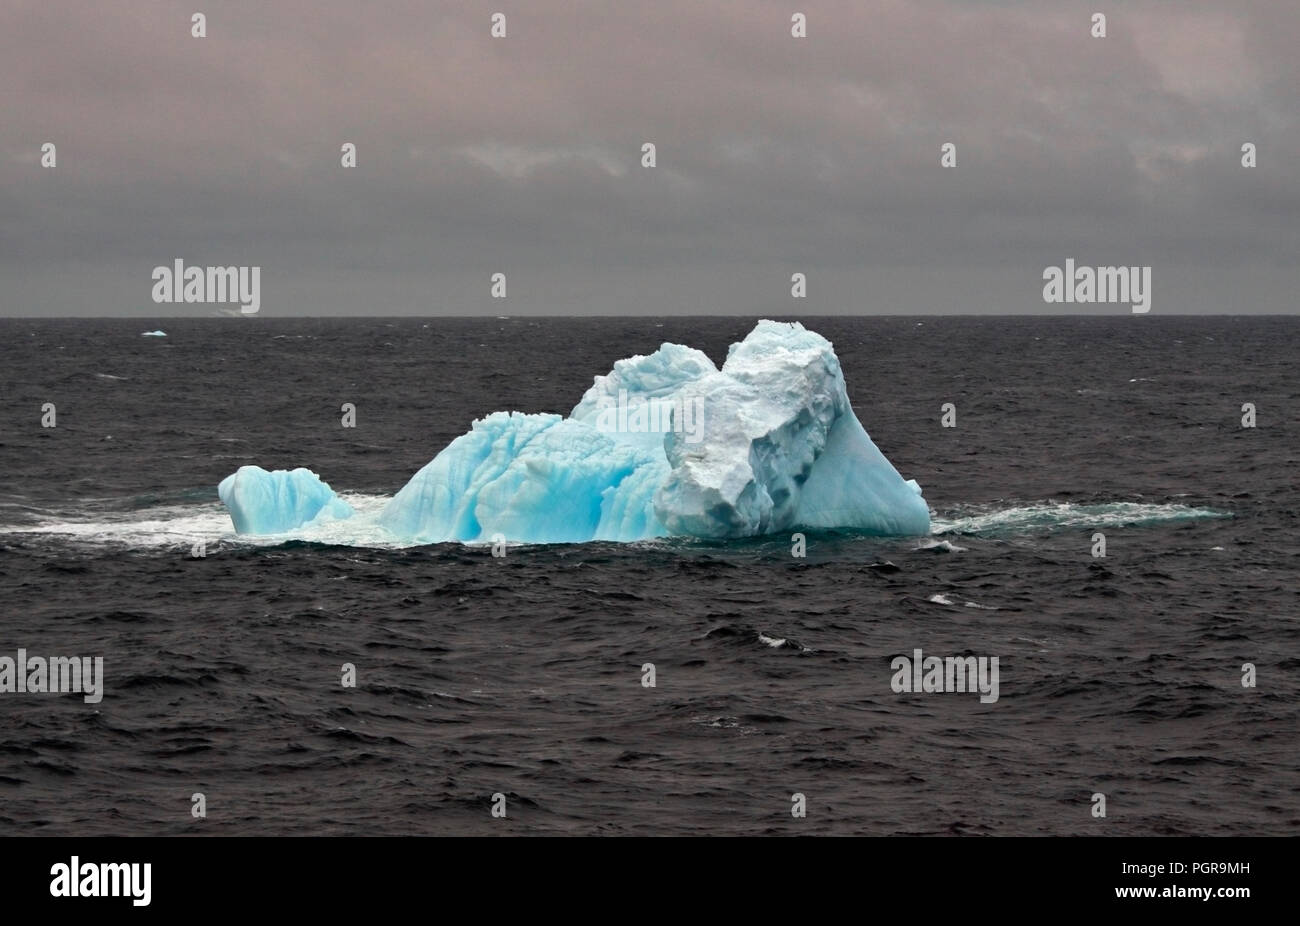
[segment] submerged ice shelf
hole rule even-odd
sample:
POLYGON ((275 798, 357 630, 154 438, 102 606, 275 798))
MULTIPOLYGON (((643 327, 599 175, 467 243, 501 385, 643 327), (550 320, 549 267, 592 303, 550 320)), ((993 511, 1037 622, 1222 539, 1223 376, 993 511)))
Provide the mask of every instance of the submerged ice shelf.
POLYGON ((667 342, 652 354, 619 360, 609 374, 598 377, 569 416, 500 411, 474 422, 470 431, 452 441, 376 514, 358 514, 310 469, 272 471, 246 465, 220 483, 219 494, 240 534, 280 534, 329 521, 365 521, 403 543, 488 542, 499 536, 514 542, 632 541, 672 535, 724 539, 799 529, 852 529, 876 535, 921 535, 930 532, 929 510, 915 480, 904 480, 873 443, 850 406, 839 362, 829 341, 799 324, 764 320, 740 343, 733 344, 720 370, 701 351, 667 342))

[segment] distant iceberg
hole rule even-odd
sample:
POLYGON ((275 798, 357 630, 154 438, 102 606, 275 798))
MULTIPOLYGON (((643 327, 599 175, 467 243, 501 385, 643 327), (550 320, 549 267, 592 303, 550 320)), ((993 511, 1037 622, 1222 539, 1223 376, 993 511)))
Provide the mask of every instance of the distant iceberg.
POLYGON ((799 324, 764 320, 741 343, 733 344, 720 371, 701 351, 667 342, 651 355, 619 360, 609 374, 598 377, 569 416, 498 412, 477 421, 416 474, 377 514, 358 515, 309 469, 273 472, 247 465, 222 481, 218 492, 240 534, 285 533, 323 519, 369 519, 399 543, 512 541, 534 543, 640 540, 668 536, 728 539, 796 530, 840 528, 887 536, 925 535, 931 530, 928 507, 915 480, 904 480, 873 443, 851 408, 839 362, 829 341, 799 324))
POLYGON ((167 337, 166 331, 158 330, 143 332, 140 336, 151 337, 167 337))

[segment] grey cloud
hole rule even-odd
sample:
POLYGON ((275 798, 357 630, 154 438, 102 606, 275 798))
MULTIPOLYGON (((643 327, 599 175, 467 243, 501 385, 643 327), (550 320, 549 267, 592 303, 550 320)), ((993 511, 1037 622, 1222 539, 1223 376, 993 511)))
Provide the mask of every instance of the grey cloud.
POLYGON ((1106 40, 1087 35, 1095 3, 885 2, 528 2, 136 3, 11 0, 0 13, 0 261, 2 314, 163 314, 148 299, 151 267, 172 261, 262 265, 265 314, 499 313, 1052 311, 1040 301, 1042 266, 1064 261, 1154 265, 1157 311, 1295 311, 1300 205, 1296 110, 1300 7, 1258 0, 1224 4, 1143 0, 1110 6, 1106 40), (504 306, 487 299, 487 276, 507 271, 511 295, 504 306), (793 270, 810 273, 810 299, 795 307, 787 291, 793 270), (208 38, 188 36, 193 7, 208 7, 208 38), (44 171, 37 162, 42 141, 58 143, 59 167, 44 171), (809 38, 788 37, 792 9, 808 14, 809 38), (489 15, 506 12, 510 37, 490 39, 489 15), (1259 168, 1240 168, 1240 144, 1259 145, 1259 168), (358 168, 338 166, 343 141, 358 144, 358 168), (939 144, 957 144, 958 167, 939 168, 939 144), (640 168, 641 142, 657 144, 658 167, 640 168))

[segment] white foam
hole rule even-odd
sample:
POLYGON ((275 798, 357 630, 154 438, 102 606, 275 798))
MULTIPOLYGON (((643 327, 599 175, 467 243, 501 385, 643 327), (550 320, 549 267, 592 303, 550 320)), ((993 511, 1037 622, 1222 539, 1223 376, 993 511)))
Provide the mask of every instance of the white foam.
MULTIPOLYGON (((196 541, 257 546, 278 545, 290 540, 361 546, 402 546, 374 524, 367 529, 366 518, 317 524, 285 534, 269 535, 235 535, 227 510, 218 502, 197 505, 161 506, 127 512, 93 512, 53 515, 32 525, 3 528, 7 534, 60 536, 79 543, 140 549, 178 548, 188 550, 196 541)), ((359 513, 377 514, 389 500, 388 496, 349 494, 342 497, 359 513)))
POLYGON ((915 548, 918 551, 929 551, 954 553, 961 552, 965 552, 967 548, 954 544, 950 541, 946 540, 941 540, 927 539, 915 548))
POLYGON ((982 511, 949 519, 932 516, 932 534, 976 534, 1029 531, 1068 528, 1098 528, 1132 526, 1182 520, 1232 517, 1229 513, 1177 504, 1156 504, 1119 502, 1085 505, 1045 501, 1021 506, 982 511))

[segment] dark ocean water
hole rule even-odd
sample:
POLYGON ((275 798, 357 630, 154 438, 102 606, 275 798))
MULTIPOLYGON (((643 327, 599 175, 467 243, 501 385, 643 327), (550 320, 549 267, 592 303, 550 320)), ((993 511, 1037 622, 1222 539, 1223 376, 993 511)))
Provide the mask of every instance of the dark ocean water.
POLYGON ((887 540, 810 534, 806 559, 791 557, 789 536, 724 545, 684 542, 517 547, 495 559, 488 549, 443 545, 402 550, 237 541, 216 499, 216 482, 243 464, 310 467, 343 493, 389 495, 477 417, 501 408, 566 413, 613 360, 678 340, 721 359, 753 319, 0 320, 0 653, 103 656, 106 694, 96 706, 76 695, 0 694, 0 834, 589 834, 1295 834, 1300 832, 1300 378, 1300 318, 802 319, 835 343, 859 418, 899 471, 922 484, 937 521, 934 537, 887 540), (999 656, 1000 700, 984 705, 976 694, 894 694, 890 658, 913 652, 999 656), (356 403, 358 427, 340 428, 341 403, 356 403), (956 405, 957 428, 939 427, 942 403, 956 405), (40 427, 43 402, 57 405, 57 428, 40 427), (1242 403, 1256 404, 1258 428, 1241 427, 1242 403), (792 793, 807 795, 807 818, 790 816, 792 793), (357 665, 357 688, 339 685, 344 662, 357 665), (190 817, 193 793, 206 795, 207 819, 190 817), (491 817, 492 794, 506 794, 507 818, 491 817), (1091 556, 1093 532, 1106 533, 1107 557, 1091 556), (1106 794, 1107 817, 1092 817, 1093 793, 1106 794), (1257 666, 1257 687, 1241 686, 1245 662, 1257 666), (645 662, 655 663, 657 687, 640 684, 645 662))

